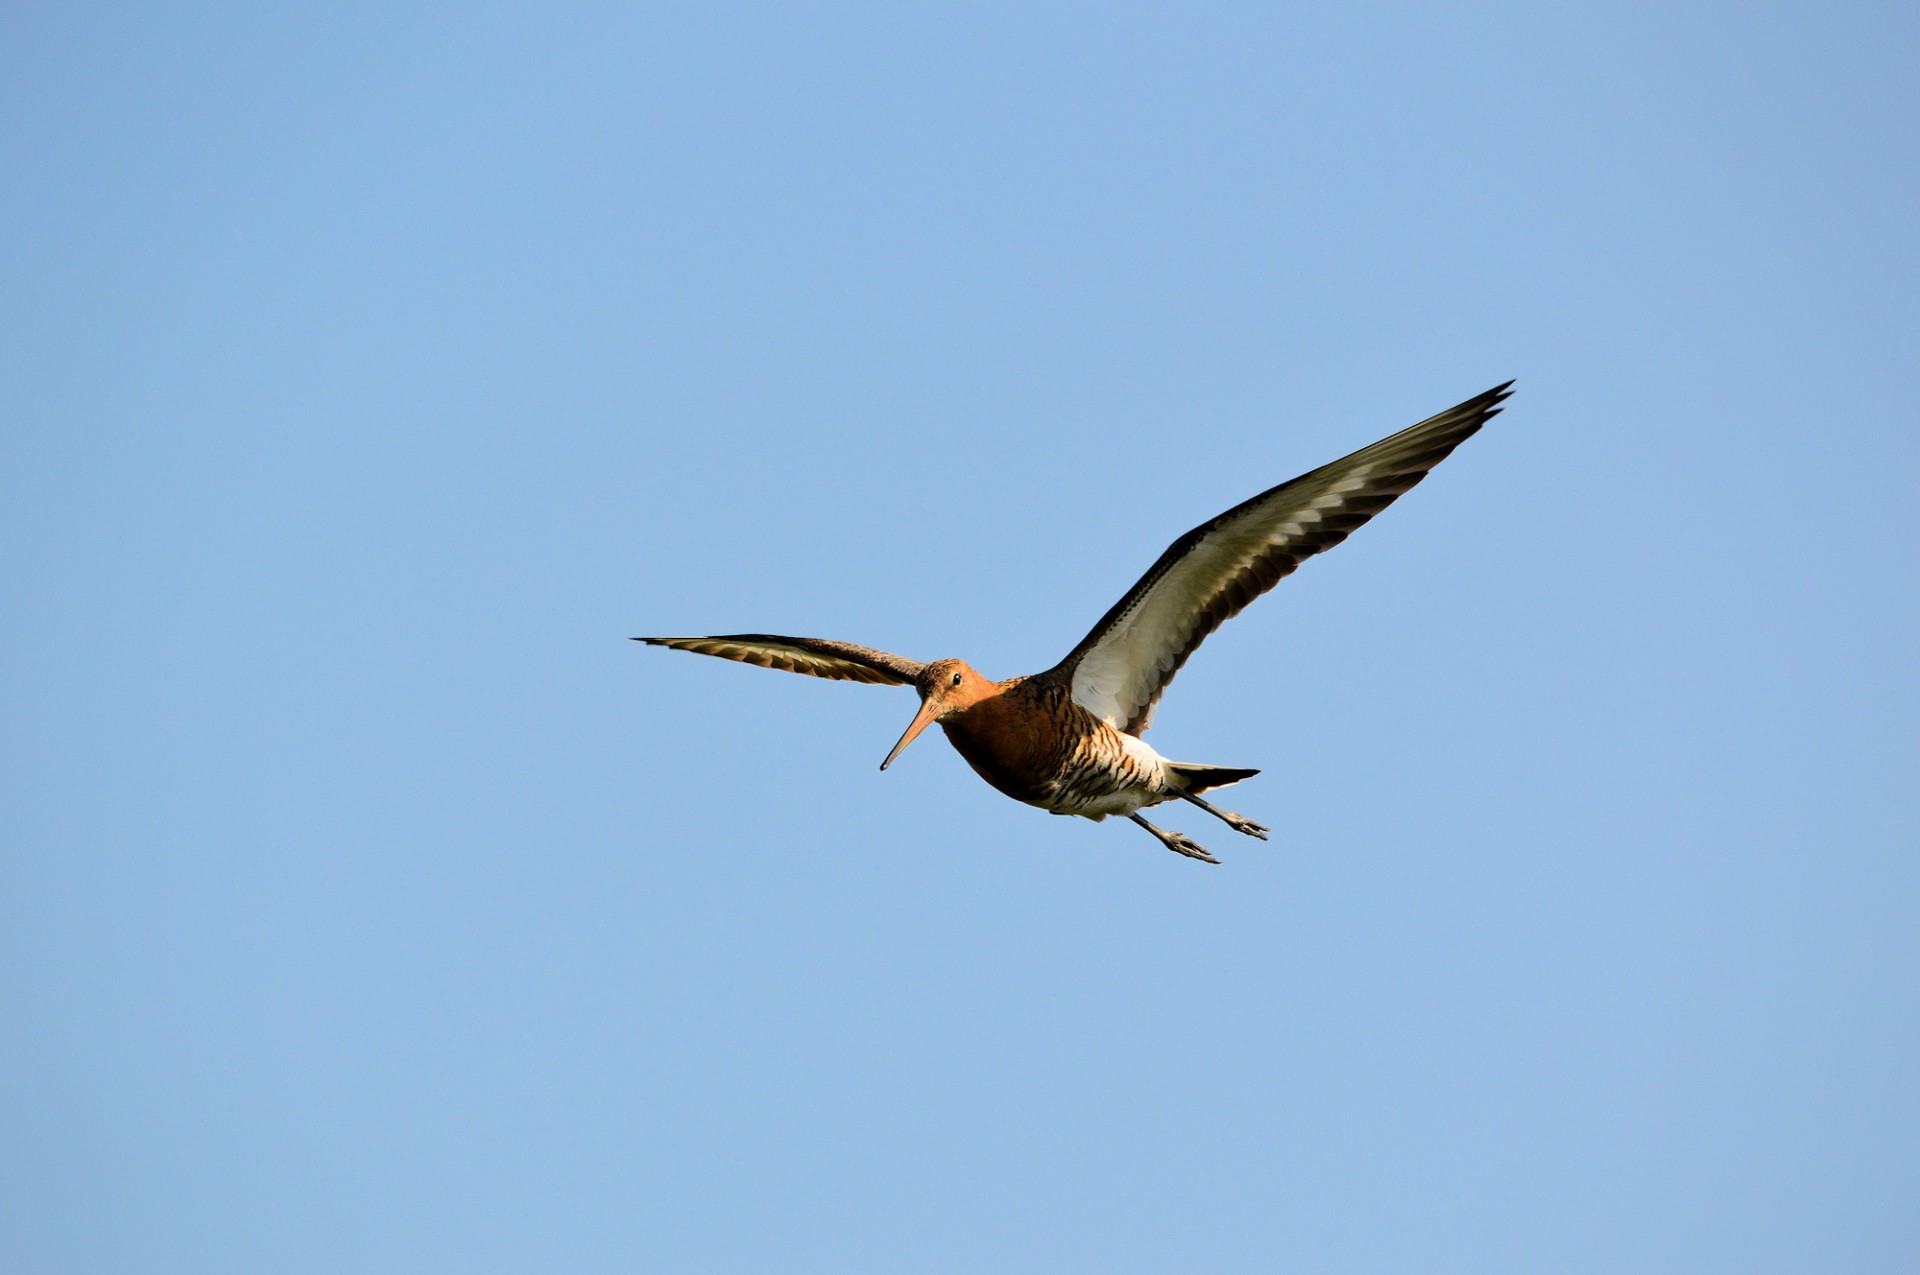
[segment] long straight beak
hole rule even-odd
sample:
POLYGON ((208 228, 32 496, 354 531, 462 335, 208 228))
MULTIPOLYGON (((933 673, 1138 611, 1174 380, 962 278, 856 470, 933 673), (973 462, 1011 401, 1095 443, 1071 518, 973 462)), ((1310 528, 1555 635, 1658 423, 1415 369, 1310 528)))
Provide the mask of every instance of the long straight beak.
POLYGON ((882 763, 880 767, 882 771, 886 770, 903 750, 938 717, 939 710, 934 699, 930 698, 923 702, 911 723, 882 763))

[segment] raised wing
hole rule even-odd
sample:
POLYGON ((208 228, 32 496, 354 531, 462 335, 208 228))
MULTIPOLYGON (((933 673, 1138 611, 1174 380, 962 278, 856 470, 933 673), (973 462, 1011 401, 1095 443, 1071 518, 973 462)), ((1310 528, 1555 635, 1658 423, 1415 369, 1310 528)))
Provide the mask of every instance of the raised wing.
POLYGON ((1415 484, 1498 411, 1512 381, 1350 455, 1258 495, 1180 537, 1050 675, 1069 678, 1072 700, 1119 729, 1135 735, 1145 733, 1161 693, 1204 638, 1311 556, 1333 547, 1415 484))
POLYGON ((821 639, 758 634, 700 637, 634 638, 644 643, 745 662, 750 664, 831 679, 883 684, 912 684, 925 666, 919 662, 854 644, 821 639))

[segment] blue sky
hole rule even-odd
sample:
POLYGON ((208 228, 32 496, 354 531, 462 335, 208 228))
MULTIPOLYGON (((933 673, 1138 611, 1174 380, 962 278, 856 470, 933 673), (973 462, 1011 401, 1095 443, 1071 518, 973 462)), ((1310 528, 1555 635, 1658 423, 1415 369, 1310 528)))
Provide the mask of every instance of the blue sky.
POLYGON ((1907 6, 1399 6, 245 7, 12 5, 0 19, 0 557, 8 594, 0 797, 0 1255, 9 1271, 1899 1271, 1920 1260, 1916 815, 1916 18, 1907 6), (1225 864, 1183 861, 1127 825, 1047 818, 985 788, 936 735, 877 772, 914 698, 634 647, 629 634, 772 631, 845 638, 1005 676, 1051 666, 1175 535, 1232 503, 1513 376, 1510 409, 1405 500, 1211 638, 1167 695, 1150 740, 1168 756, 1265 770, 1229 802, 1275 829, 1265 845, 1175 813, 1225 864))

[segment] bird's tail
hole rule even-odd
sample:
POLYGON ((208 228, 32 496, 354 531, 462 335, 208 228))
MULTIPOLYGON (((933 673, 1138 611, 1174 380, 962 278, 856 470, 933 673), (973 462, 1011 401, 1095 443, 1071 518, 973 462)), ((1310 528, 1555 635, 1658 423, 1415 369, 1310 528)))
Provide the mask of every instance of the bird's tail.
POLYGON ((1168 763, 1168 770, 1184 784, 1186 791, 1197 795, 1208 790, 1236 783, 1261 773, 1256 769, 1240 769, 1182 763, 1168 763))

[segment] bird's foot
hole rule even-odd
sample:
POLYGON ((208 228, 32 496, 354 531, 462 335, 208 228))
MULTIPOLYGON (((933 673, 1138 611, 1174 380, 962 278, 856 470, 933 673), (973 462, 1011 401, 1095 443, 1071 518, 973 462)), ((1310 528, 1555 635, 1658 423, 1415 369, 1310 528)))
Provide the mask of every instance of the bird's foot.
POLYGON ((1265 826, 1234 812, 1226 812, 1221 816, 1227 824, 1236 831, 1263 840, 1267 840, 1269 829, 1265 826))
POLYGON ((1203 847, 1184 834, 1159 828, 1136 812, 1127 817, 1152 834, 1169 850, 1184 856, 1215 864, 1219 862, 1203 847))
POLYGON ((1215 864, 1220 862, 1202 846, 1184 834, 1176 832, 1166 832, 1161 839, 1169 850, 1187 857, 1215 864))

